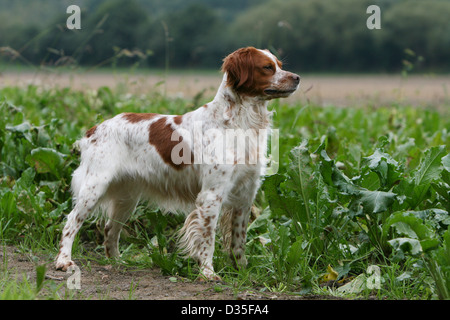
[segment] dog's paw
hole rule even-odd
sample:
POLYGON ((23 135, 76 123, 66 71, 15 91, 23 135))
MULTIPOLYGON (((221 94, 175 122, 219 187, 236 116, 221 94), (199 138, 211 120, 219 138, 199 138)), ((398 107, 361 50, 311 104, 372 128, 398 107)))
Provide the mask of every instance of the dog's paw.
POLYGON ((76 266, 76 264, 71 260, 65 260, 67 261, 62 260, 58 260, 55 262, 55 266, 56 270, 66 271, 72 266, 76 266))
POLYGON ((214 272, 214 270, 212 270, 209 268, 203 268, 201 271, 199 280, 202 281, 217 281, 221 282, 222 281, 221 277, 214 272))

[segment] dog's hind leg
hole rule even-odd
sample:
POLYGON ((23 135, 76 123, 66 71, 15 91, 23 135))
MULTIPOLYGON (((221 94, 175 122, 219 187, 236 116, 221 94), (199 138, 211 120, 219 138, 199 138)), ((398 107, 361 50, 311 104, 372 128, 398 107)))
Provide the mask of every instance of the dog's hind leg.
POLYGON ((94 212, 97 208, 101 199, 108 188, 110 179, 107 175, 96 174, 95 179, 90 179, 84 175, 85 180, 78 185, 76 187, 78 194, 75 195, 76 203, 73 209, 67 217, 67 221, 63 230, 61 239, 59 252, 55 264, 56 269, 66 271, 74 263, 71 259, 72 246, 76 235, 86 218, 94 212))
POLYGON ((138 199, 130 196, 130 197, 119 199, 113 199, 109 205, 107 214, 109 219, 105 226, 104 231, 105 240, 104 243, 105 249, 105 253, 107 257, 118 257, 119 255, 118 244, 120 236, 120 233, 124 224, 135 209, 138 199))

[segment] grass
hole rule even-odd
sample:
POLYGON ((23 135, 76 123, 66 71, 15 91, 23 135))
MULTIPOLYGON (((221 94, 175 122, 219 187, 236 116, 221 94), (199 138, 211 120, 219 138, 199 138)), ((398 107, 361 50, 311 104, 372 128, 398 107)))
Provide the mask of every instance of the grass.
MULTIPOLYGON (((392 104, 376 108, 369 103, 359 108, 323 107, 305 104, 287 105, 281 100, 272 102, 271 107, 275 110, 274 127, 280 129, 280 168, 277 174, 265 178, 255 204, 257 209, 248 227, 247 250, 248 268, 239 270, 232 268, 228 256, 222 252, 220 238, 216 245, 215 267, 225 284, 214 289, 231 288, 236 295, 244 289, 267 293, 278 292, 296 295, 314 294, 352 298, 401 299, 449 299, 450 275, 449 182, 450 117, 432 108, 411 107, 392 104), (369 267, 374 265, 380 269, 375 288, 367 284, 372 275, 369 267), (364 279, 362 286, 352 289, 344 284, 357 284, 356 279, 364 279)), ((96 123, 121 112, 154 112, 179 114, 210 100, 199 94, 194 100, 170 99, 158 94, 138 95, 120 94, 106 87, 93 91, 78 92, 67 89, 45 89, 29 85, 25 88, 9 87, 0 89, 0 173, 0 238, 3 245, 13 245, 27 252, 42 252, 55 256, 65 217, 72 205, 69 189, 71 175, 79 163, 79 156, 73 144, 85 131, 96 123)), ((174 234, 183 224, 183 217, 162 214, 156 209, 142 204, 125 227, 120 244, 123 255, 118 264, 135 268, 159 267, 164 274, 175 275, 193 280, 198 276, 198 268, 192 261, 181 258, 176 251, 174 234)), ((0 299, 72 299, 57 294, 57 287, 49 279, 35 283, 14 276, 3 260, 0 287, 0 299)), ((74 257, 84 261, 87 269, 90 261, 110 264, 104 257, 97 225, 99 221, 91 220, 83 226, 74 244, 74 257)), ((137 283, 131 283, 129 295, 131 299, 137 283)))

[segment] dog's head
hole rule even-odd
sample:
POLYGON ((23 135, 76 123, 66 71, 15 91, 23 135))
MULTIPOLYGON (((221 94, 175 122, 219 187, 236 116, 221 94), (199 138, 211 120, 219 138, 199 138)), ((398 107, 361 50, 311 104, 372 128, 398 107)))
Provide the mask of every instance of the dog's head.
POLYGON ((282 64, 269 50, 262 50, 251 47, 247 47, 239 49, 227 56, 224 60, 222 67, 222 71, 227 73, 227 85, 233 88, 238 94, 253 97, 257 97, 268 100, 275 98, 287 97, 298 89, 300 81, 300 77, 296 74, 282 70, 282 64))

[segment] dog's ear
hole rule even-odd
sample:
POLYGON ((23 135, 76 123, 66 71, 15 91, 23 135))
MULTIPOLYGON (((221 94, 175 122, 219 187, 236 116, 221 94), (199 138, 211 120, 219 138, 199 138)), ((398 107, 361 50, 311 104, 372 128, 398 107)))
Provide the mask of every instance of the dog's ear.
POLYGON ((249 47, 247 48, 241 48, 227 56, 224 60, 222 67, 222 71, 227 73, 227 85, 238 91, 241 87, 248 88, 252 88, 254 67, 253 54, 254 48, 249 47))

